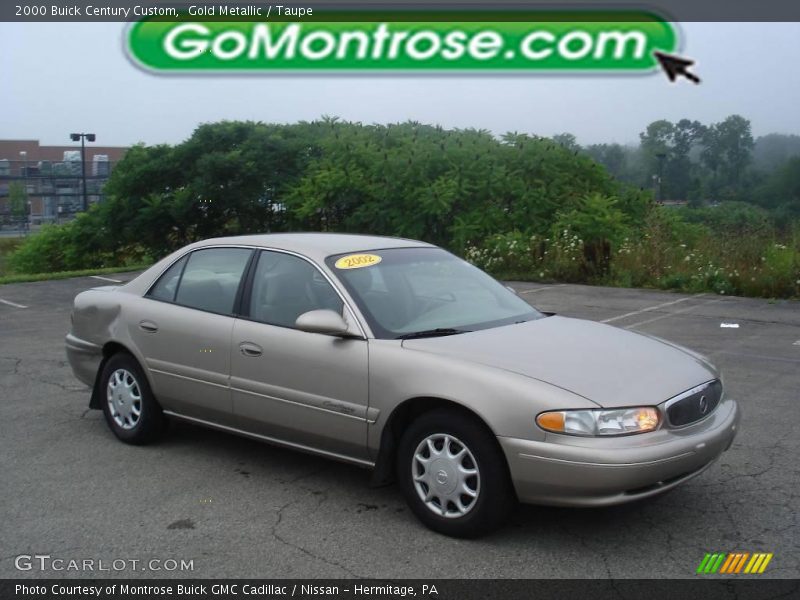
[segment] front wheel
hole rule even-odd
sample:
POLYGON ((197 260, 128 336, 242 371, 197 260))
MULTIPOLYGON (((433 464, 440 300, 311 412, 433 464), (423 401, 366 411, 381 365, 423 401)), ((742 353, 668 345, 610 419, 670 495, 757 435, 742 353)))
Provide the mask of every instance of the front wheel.
POLYGON ((113 356, 107 361, 102 374, 101 387, 103 391, 103 412, 110 429, 123 442, 139 445, 148 443, 158 438, 164 430, 166 420, 159 405, 153 395, 143 371, 136 360, 128 354, 120 353, 113 356))
POLYGON ((422 415, 407 429, 400 442, 397 459, 397 477, 410 508, 425 525, 438 532, 457 537, 476 537, 499 527, 508 515, 514 503, 514 496, 504 456, 492 434, 476 419, 455 410, 437 410, 422 415))

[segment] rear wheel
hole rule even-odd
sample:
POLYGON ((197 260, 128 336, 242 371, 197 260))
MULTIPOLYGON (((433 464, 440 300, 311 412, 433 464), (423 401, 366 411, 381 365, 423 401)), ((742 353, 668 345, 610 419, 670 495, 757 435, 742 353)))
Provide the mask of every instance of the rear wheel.
POLYGON ((410 508, 423 523, 437 532, 457 537, 475 537, 486 533, 500 526, 514 505, 514 497, 505 459, 492 434, 476 419, 455 410, 437 410, 422 415, 407 429, 400 442, 397 459, 397 477, 410 508))
POLYGON ((150 388, 147 380, 138 362, 128 353, 117 353, 107 361, 102 374, 101 387, 103 394, 103 410, 107 423, 112 431, 121 441, 132 444, 145 444, 155 440, 163 433, 166 420, 150 388))

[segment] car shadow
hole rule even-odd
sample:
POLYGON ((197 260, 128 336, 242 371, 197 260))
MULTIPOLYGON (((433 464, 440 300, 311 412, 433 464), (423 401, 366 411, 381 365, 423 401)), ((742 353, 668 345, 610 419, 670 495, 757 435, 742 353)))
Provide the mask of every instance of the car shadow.
POLYGON ((238 471, 245 477, 273 477, 289 481, 296 481, 311 473, 328 471, 333 473, 330 478, 344 483, 351 482, 363 486, 369 481, 370 471, 355 465, 292 449, 213 429, 173 420, 159 447, 175 450, 190 450, 193 455, 202 458, 206 456, 214 460, 236 465, 238 471))
MULTIPOLYGON (((168 433, 159 445, 170 452, 188 453, 201 464, 207 459, 217 464, 221 462, 246 479, 297 485, 300 493, 325 493, 329 500, 335 499, 354 513, 385 511, 387 518, 402 520, 397 525, 407 526, 413 524, 424 530, 407 509, 398 486, 394 484, 376 487, 370 485, 370 470, 353 465, 182 422, 172 422, 168 433)), ((661 496, 610 507, 582 508, 519 505, 502 529, 490 535, 467 543, 512 543, 544 538, 582 540, 601 542, 606 536, 632 538, 661 529, 665 498, 680 496, 680 489, 661 496)), ((680 500, 670 503, 671 521, 680 521, 681 507, 689 508, 688 503, 680 500)))

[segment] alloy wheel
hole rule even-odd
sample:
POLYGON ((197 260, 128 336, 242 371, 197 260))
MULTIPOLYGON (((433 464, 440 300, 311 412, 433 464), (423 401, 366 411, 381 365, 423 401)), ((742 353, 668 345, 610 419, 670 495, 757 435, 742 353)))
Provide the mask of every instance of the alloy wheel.
POLYGON ((133 429, 139 422, 142 411, 142 397, 138 383, 133 375, 127 369, 117 369, 110 375, 107 387, 107 400, 111 415, 117 425, 123 429, 128 430, 133 429))
POLYGON ((480 491, 480 475, 476 460, 467 446, 452 434, 436 433, 427 436, 418 445, 412 459, 412 476, 416 492, 427 508, 437 515, 447 518, 459 518, 467 514, 476 504, 480 491))

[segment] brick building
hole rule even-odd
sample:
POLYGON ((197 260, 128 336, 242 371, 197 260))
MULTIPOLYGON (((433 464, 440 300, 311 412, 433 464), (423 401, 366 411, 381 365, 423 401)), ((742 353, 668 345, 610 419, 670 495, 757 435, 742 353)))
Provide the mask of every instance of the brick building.
MULTIPOLYGON (((80 144, 52 146, 41 145, 38 140, 0 140, 0 224, 21 219, 21 212, 26 212, 28 218, 33 224, 71 219, 82 207, 84 190, 80 149, 80 144), (27 206, 23 211, 18 207, 14 212, 10 198, 12 190, 19 196, 23 192, 27 206)), ((104 187, 116 163, 123 158, 127 148, 104 146, 88 143, 85 148, 86 170, 86 195, 89 203, 102 201, 104 187)))

